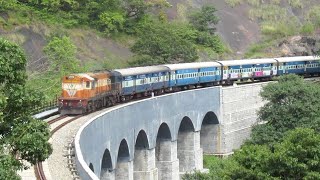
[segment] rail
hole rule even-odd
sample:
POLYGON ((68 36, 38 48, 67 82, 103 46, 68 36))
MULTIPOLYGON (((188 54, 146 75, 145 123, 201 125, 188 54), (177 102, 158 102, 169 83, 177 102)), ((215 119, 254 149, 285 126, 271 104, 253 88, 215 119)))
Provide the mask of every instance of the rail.
MULTIPOLYGON (((42 162, 39 162, 34 166, 34 170, 37 180, 47 180, 47 179, 43 170, 42 162)), ((55 128, 51 131, 51 136, 60 129, 66 125, 70 123, 83 116, 84 115, 78 115, 62 123, 55 128)), ((63 119, 69 116, 65 115, 64 116, 60 116, 52 120, 48 121, 49 124, 53 124, 53 123, 63 119)))

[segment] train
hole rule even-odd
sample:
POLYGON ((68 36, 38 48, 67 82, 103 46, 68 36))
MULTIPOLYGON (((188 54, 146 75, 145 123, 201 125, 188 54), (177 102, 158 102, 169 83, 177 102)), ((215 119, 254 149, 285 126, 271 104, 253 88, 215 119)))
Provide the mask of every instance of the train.
POLYGON ((128 101, 135 98, 145 97, 183 90, 202 87, 208 87, 216 85, 231 84, 235 81, 242 81, 249 80, 253 81, 270 80, 275 76, 279 76, 285 74, 295 74, 307 76, 316 76, 320 74, 320 58, 313 56, 299 56, 295 57, 288 57, 238 60, 228 60, 205 62, 170 64, 151 66, 120 69, 116 69, 109 71, 103 71, 92 73, 77 73, 68 75, 62 78, 62 92, 61 96, 58 100, 60 114, 83 114, 91 112, 104 107, 109 107, 119 103, 128 101))

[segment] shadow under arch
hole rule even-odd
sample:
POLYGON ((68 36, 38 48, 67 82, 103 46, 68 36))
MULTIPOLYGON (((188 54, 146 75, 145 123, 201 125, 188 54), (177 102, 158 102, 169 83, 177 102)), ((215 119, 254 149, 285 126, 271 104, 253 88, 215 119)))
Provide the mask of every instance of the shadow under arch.
MULTIPOLYGON (((147 136, 144 130, 140 130, 137 137, 135 144, 134 159, 133 165, 134 171, 147 171, 148 169, 148 161, 149 157, 148 154, 149 144, 147 136)), ((140 178, 136 178, 134 179, 138 179, 140 178)))
POLYGON ((158 130, 156 142, 156 151, 155 153, 156 157, 156 161, 164 161, 169 160, 169 156, 168 158, 164 153, 166 153, 164 152, 171 153, 171 149, 167 149, 166 146, 167 148, 166 144, 171 143, 172 135, 171 137, 171 132, 168 125, 166 123, 162 123, 159 128, 158 130))
POLYGON ((120 144, 119 147, 118 153, 117 162, 115 170, 115 179, 130 179, 131 177, 132 168, 132 162, 130 162, 130 158, 129 147, 127 142, 126 139, 123 139, 120 144))
POLYGON ((92 172, 94 172, 94 168, 92 163, 90 163, 89 165, 89 169, 90 168, 92 172))
POLYGON ((215 113, 211 111, 210 111, 208 112, 207 112, 203 119, 201 127, 200 136, 200 144, 202 149, 205 154, 216 154, 220 153, 220 123, 215 113))
POLYGON ((137 137, 135 145, 136 148, 143 148, 141 149, 149 148, 149 143, 148 138, 144 130, 140 130, 137 137))
POLYGON ((112 172, 113 168, 112 165, 112 161, 110 153, 111 152, 107 149, 106 149, 103 155, 101 165, 101 170, 100 179, 108 179, 110 175, 109 173, 112 172))
POLYGON ((186 117, 182 117, 184 118, 181 120, 179 128, 178 133, 180 132, 189 131, 194 131, 195 129, 193 124, 191 120, 188 116, 184 116, 186 117))
POLYGON ((169 127, 167 123, 162 123, 158 129, 156 141, 155 154, 156 160, 155 158, 156 164, 156 166, 158 170, 158 179, 161 180, 169 179, 173 179, 173 171, 177 172, 179 170, 171 168, 170 170, 170 167, 174 167, 175 163, 178 169, 178 162, 177 158, 176 153, 177 144, 176 141, 172 141, 172 137, 171 132, 169 127))
MULTIPOLYGON (((197 160, 194 158, 197 156, 196 152, 200 147, 199 143, 196 142, 199 141, 199 132, 197 133, 191 120, 188 116, 185 116, 181 121, 178 132, 177 147, 177 156, 179 160, 179 171, 182 172, 188 172, 198 168, 197 167, 197 160)), ((202 151, 200 155, 202 158, 202 151)))

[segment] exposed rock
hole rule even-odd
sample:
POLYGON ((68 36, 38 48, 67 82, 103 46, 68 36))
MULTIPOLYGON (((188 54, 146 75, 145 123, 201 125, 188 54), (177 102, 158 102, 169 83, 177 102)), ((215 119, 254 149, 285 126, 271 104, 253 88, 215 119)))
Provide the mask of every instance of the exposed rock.
POLYGON ((290 38, 279 43, 280 53, 281 56, 306 56, 313 55, 320 50, 320 37, 318 36, 294 36, 290 38))

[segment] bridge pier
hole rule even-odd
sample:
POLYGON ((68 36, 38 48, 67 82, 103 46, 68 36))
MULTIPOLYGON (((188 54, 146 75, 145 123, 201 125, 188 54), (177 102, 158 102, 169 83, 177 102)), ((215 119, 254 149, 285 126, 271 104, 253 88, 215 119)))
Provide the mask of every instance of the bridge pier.
POLYGON ((117 167, 116 165, 115 174, 115 179, 118 180, 133 180, 133 161, 128 161, 128 159, 126 158, 118 158, 117 167))
POLYGON ((101 176, 100 179, 103 180, 115 180, 115 170, 110 171, 112 170, 108 171, 103 171, 101 176))
POLYGON ((178 142, 178 149, 179 169, 181 175, 182 175, 188 172, 190 173, 191 172, 195 170, 203 170, 203 151, 201 147, 200 146, 200 131, 195 132, 191 131, 181 131, 180 133, 179 131, 178 142))
POLYGON ((159 139, 157 140, 156 151, 156 165, 158 169, 158 174, 159 180, 169 180, 167 179, 174 180, 179 180, 179 161, 177 158, 177 141, 172 141, 169 139, 159 139))
POLYGON ((137 149, 135 150, 134 167, 134 179, 139 180, 158 180, 158 170, 156 167, 155 152, 155 148, 151 149, 137 149))

